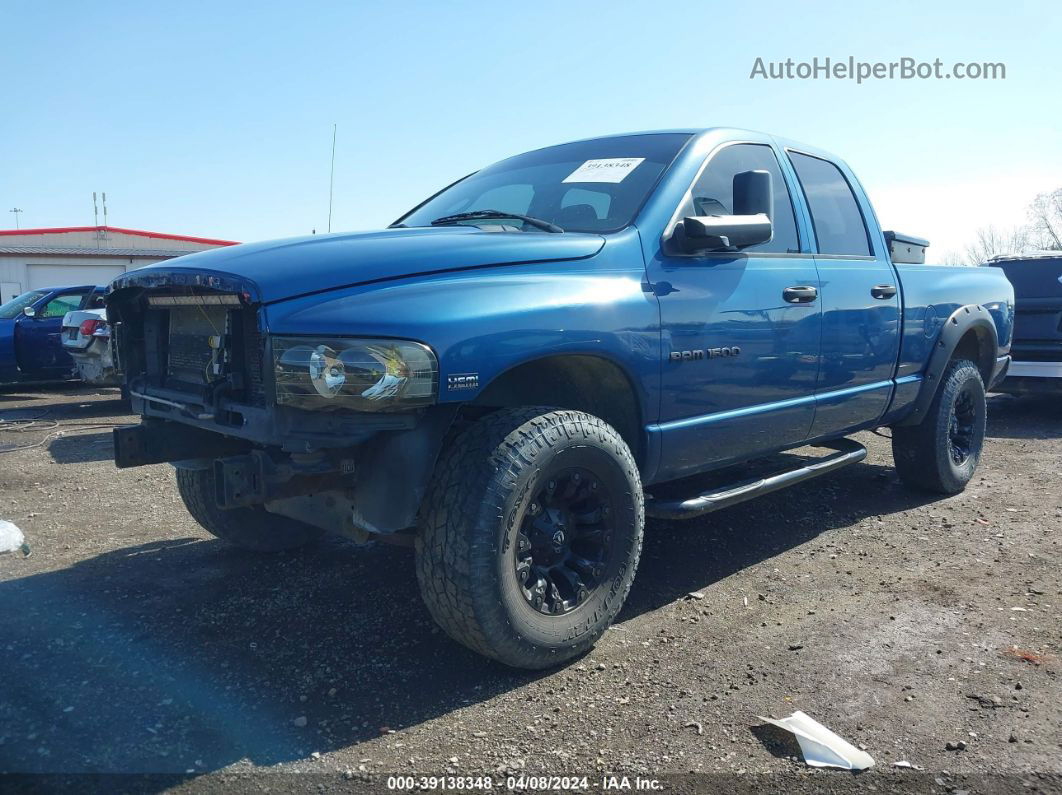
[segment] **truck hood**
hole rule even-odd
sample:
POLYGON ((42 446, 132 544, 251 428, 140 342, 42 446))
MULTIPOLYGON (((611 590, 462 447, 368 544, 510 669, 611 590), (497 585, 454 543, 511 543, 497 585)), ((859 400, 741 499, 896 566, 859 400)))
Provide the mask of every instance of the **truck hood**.
POLYGON ((191 276, 191 272, 206 272, 235 276, 241 282, 253 284, 259 301, 267 303, 338 288, 429 273, 523 263, 581 259, 595 255, 605 243, 600 235, 576 233, 490 232, 467 226, 444 227, 400 229, 322 235, 238 245, 199 252, 128 272, 113 283, 115 288, 137 283, 145 286, 166 284, 166 274, 191 276))

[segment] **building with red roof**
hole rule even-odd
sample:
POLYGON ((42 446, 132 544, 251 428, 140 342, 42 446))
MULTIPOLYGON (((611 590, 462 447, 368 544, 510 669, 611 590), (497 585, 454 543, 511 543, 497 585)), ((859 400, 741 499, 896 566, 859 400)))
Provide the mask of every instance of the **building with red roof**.
POLYGON ((235 241, 170 234, 105 226, 0 230, 0 304, 28 290, 70 284, 106 284, 116 276, 128 270, 195 252, 221 246, 236 245, 235 241))

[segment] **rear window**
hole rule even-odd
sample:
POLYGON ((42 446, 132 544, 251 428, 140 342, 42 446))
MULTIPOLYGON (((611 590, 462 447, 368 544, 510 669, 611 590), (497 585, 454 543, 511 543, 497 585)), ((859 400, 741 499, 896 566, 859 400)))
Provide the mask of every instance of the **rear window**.
POLYGON ((850 186, 842 173, 834 164, 822 159, 794 152, 789 155, 807 199, 818 243, 818 252, 824 254, 866 256, 871 254, 866 227, 860 209, 850 186))

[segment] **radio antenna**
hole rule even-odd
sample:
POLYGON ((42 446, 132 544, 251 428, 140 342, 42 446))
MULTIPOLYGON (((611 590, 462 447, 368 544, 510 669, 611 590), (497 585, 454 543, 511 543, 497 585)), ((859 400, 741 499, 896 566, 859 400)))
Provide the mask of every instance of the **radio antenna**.
POLYGON ((332 213, 333 201, 334 171, 336 140, 336 136, 337 124, 333 124, 333 137, 331 158, 330 175, 329 196, 328 219, 327 232, 331 232, 332 213))

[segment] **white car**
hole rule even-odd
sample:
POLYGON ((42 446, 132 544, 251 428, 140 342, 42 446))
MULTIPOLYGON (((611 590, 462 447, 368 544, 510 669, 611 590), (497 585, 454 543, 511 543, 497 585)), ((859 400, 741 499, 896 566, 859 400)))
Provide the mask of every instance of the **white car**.
POLYGON ((67 313, 63 319, 61 336, 63 348, 74 360, 79 375, 87 384, 116 386, 121 383, 115 366, 111 341, 111 331, 106 318, 106 309, 100 308, 76 310, 67 313))

